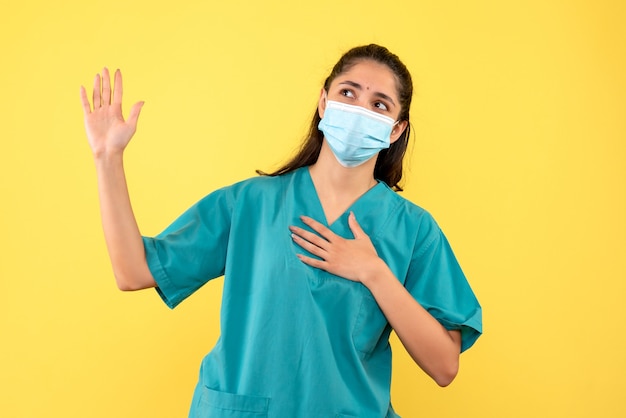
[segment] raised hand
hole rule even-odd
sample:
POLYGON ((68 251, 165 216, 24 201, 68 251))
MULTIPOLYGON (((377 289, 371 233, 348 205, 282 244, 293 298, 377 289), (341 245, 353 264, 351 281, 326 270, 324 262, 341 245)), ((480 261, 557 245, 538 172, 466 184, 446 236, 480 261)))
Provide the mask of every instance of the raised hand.
POLYGON ((81 98, 84 114, 85 127, 89 143, 95 157, 113 153, 122 153, 136 131, 138 117, 144 102, 135 103, 131 108, 128 120, 124 119, 122 112, 122 96, 123 92, 121 71, 117 70, 114 76, 114 86, 112 91, 109 71, 105 67, 101 75, 97 74, 94 81, 93 94, 93 110, 90 104, 85 87, 81 87, 81 98))

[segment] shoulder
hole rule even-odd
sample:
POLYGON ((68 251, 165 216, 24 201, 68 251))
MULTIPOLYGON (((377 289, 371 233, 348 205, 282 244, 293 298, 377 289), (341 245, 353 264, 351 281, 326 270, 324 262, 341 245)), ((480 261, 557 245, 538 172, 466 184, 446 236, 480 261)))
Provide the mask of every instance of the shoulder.
POLYGON ((437 224, 436 223, 431 213, 421 206, 413 202, 396 192, 392 190, 385 184, 385 191, 384 198, 389 202, 393 212, 392 216, 402 219, 406 222, 413 225, 418 226, 423 224, 432 226, 437 224))
POLYGON ((212 200, 218 197, 226 200, 233 204, 237 202, 253 200, 259 200, 273 199, 284 192, 289 186, 292 173, 279 176, 268 176, 262 175, 245 179, 234 183, 230 185, 222 187, 206 195, 202 200, 212 200))
POLYGON ((227 187, 234 196, 239 197, 251 197, 258 198, 265 197, 279 193, 285 188, 291 175, 287 174, 288 175, 276 176, 271 176, 261 175, 243 180, 227 187))
POLYGON ((384 199, 387 208, 388 218, 385 229, 395 231, 402 231, 409 240, 413 242, 414 250, 417 251, 432 244, 436 240, 440 239, 443 234, 438 224, 432 214, 424 208, 385 186, 384 199))

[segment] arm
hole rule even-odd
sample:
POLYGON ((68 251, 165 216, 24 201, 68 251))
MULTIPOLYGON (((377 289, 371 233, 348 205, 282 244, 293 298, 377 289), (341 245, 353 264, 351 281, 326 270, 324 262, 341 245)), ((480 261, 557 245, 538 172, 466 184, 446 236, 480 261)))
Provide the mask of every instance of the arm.
POLYGON ((461 344, 461 336, 460 331, 448 331, 431 315, 423 308, 394 276, 382 259, 373 260, 372 268, 365 272, 361 281, 370 291, 376 300, 380 308, 398 336, 407 351, 418 365, 440 386, 448 386, 454 379, 458 373, 461 344))
POLYGON ((136 130, 137 122, 143 102, 136 103, 131 110, 128 120, 124 120, 121 107, 122 99, 122 77, 120 71, 116 71, 113 94, 108 70, 105 68, 101 77, 97 74, 94 83, 92 110, 84 87, 81 87, 81 97, 84 113, 87 136, 94 157, 97 174, 102 223, 107 247, 118 287, 122 290, 135 290, 157 286, 147 264, 141 235, 132 210, 123 165, 123 152, 136 130))
POLYGON ((382 259, 378 255, 369 238, 359 226, 353 214, 349 214, 349 224, 355 239, 349 240, 339 237, 320 223, 310 218, 302 217, 303 222, 319 234, 317 235, 297 227, 291 227, 294 241, 308 251, 322 260, 298 255, 303 262, 347 279, 360 282, 368 288, 376 300, 381 310, 397 334, 407 351, 418 365, 441 386, 446 386, 452 382, 458 372, 461 338, 459 331, 448 331, 418 303, 397 279, 382 259))

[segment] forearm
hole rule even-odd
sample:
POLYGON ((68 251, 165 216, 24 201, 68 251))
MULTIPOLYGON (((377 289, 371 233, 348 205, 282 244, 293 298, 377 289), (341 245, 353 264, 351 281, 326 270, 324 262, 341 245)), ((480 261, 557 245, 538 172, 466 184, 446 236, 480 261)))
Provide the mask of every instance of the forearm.
POLYGON ((368 288, 376 300, 380 308, 408 352, 416 363, 441 386, 446 386, 452 382, 458 371, 460 348, 460 333, 456 331, 448 331, 428 312, 420 305, 396 278, 384 262, 380 260, 373 274, 363 282, 368 288))
POLYGON ((147 265, 142 238, 132 209, 124 171, 122 152, 108 154, 104 153, 95 156, 102 223, 106 243, 118 287, 122 290, 136 290, 155 286, 154 279, 147 265))

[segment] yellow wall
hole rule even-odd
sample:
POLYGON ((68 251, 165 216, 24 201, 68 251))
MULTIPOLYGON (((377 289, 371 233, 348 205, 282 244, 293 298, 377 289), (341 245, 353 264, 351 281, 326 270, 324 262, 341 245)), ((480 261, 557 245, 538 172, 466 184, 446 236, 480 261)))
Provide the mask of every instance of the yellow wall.
POLYGON ((82 126, 79 85, 91 85, 94 74, 105 65, 125 71, 126 109, 136 100, 146 100, 138 133, 127 154, 127 170, 136 213, 144 234, 155 234, 195 200, 219 186, 253 175, 254 168, 271 169, 297 146, 314 107, 321 81, 343 50, 360 43, 378 42, 398 53, 412 70, 416 85, 413 118, 416 133, 405 195, 430 210, 445 230, 484 307, 485 335, 462 358, 462 371, 452 387, 440 390, 413 365, 396 341, 393 398, 403 417, 625 417, 626 338, 624 334, 626 277, 626 9, 622 1, 543 1, 401 2, 320 0, 296 6, 284 1, 104 2, 30 0, 2 6, 0 14, 0 295, 0 417, 185 417, 201 360, 217 337, 220 282, 212 283, 172 312, 152 292, 120 293, 114 285, 100 229, 94 169, 82 126))

